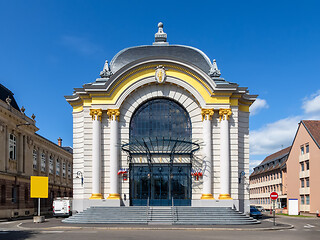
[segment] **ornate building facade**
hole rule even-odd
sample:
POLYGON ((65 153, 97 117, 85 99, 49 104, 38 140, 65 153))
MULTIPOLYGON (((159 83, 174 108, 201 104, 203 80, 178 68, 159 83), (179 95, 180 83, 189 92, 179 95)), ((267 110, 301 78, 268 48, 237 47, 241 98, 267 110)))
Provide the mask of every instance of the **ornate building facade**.
POLYGON ((49 176, 49 198, 41 200, 41 205, 42 211, 48 211, 52 206, 53 197, 66 196, 72 196, 72 149, 68 147, 62 147, 60 137, 58 145, 35 133, 40 129, 37 128, 34 115, 30 118, 24 114, 24 106, 20 110, 12 92, 0 84, 0 218, 11 218, 32 215, 37 212, 37 199, 30 198, 30 176, 49 176))
POLYGON ((243 181, 239 181, 244 174, 249 174, 249 107, 256 100, 256 95, 250 95, 247 89, 223 79, 215 61, 211 62, 203 52, 193 47, 178 45, 168 45, 167 34, 163 32, 163 26, 160 22, 153 45, 132 47, 123 50, 116 54, 110 63, 106 61, 100 78, 93 82, 75 90, 72 96, 65 97, 73 108, 74 149, 74 207, 78 212, 92 205, 111 205, 115 206, 149 205, 234 206, 241 211, 249 212, 249 192, 243 181))

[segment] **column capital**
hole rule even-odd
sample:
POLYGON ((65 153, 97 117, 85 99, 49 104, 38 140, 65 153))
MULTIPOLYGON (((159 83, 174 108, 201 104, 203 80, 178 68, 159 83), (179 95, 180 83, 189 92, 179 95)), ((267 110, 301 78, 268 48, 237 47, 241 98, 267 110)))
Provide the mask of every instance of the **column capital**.
POLYGON ((212 116, 214 115, 214 110, 213 108, 211 109, 201 109, 202 121, 207 120, 212 120, 212 116))
POLYGON ((229 116, 230 117, 232 113, 231 109, 219 109, 219 117, 220 115, 219 119, 220 121, 223 120, 229 120, 229 116))
POLYGON ((102 119, 102 109, 90 109, 90 115, 92 116, 92 120, 96 120, 96 116, 97 116, 97 120, 101 121, 102 119))
POLYGON ((107 112, 108 117, 109 115, 109 120, 113 121, 111 120, 119 121, 120 111, 119 109, 108 109, 107 112))

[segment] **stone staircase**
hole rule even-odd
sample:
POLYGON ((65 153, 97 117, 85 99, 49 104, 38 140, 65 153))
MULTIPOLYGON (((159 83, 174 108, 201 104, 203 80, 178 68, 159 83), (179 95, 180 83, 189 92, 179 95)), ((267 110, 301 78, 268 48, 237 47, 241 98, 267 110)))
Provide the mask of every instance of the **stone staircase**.
POLYGON ((255 224, 260 222, 242 213, 227 207, 188 207, 184 206, 170 207, 138 207, 134 206, 130 207, 104 207, 98 206, 96 207, 91 207, 82 212, 63 220, 64 223, 83 223, 88 224, 92 223, 105 224, 138 224, 161 225, 232 225, 255 224))

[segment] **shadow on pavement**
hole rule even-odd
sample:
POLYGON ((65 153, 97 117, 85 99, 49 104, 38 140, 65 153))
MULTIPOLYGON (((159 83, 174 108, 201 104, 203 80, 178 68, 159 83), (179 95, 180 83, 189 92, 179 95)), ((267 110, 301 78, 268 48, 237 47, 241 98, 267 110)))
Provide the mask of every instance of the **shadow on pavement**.
POLYGON ((31 238, 34 234, 32 231, 0 231, 0 239, 7 240, 22 240, 31 238))

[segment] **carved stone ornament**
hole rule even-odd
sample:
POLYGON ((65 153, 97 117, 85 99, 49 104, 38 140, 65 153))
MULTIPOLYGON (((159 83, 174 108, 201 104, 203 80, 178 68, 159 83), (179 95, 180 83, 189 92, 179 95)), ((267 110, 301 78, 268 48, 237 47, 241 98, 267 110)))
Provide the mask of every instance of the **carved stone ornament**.
POLYGON ((32 137, 28 136, 27 137, 27 141, 28 147, 29 149, 32 145, 33 147, 33 141, 32 137))
POLYGON ((157 66, 155 74, 155 78, 157 82, 161 84, 165 82, 166 78, 166 72, 164 66, 160 65, 158 66, 157 66))
POLYGON ((210 68, 209 76, 212 77, 220 77, 221 75, 221 73, 217 66, 216 60, 214 58, 212 65, 211 70, 210 68))
POLYGON ((111 71, 109 67, 108 61, 106 60, 102 71, 100 73, 100 77, 103 78, 109 78, 111 77, 113 73, 111 71))
POLYGON ((222 120, 229 120, 229 116, 230 117, 232 113, 231 109, 220 109, 219 112, 219 118, 220 122, 222 120))

